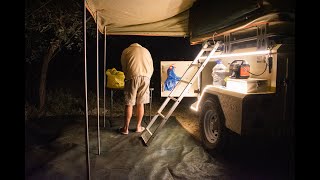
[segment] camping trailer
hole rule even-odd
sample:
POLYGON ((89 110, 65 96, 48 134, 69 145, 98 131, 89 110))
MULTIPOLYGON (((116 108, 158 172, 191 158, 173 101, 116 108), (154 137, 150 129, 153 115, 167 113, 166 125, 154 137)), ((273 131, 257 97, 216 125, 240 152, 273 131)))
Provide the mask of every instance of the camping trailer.
POLYGON ((206 43, 212 46, 216 41, 220 41, 224 44, 214 54, 204 68, 198 78, 198 87, 197 92, 199 92, 196 103, 192 104, 191 109, 198 113, 201 138, 205 148, 211 150, 221 150, 224 146, 229 133, 232 132, 242 136, 293 136, 294 132, 294 106, 295 56, 294 33, 294 14, 289 10, 290 4, 284 8, 266 10, 263 14, 261 9, 252 9, 246 13, 242 12, 241 16, 226 16, 219 26, 215 26, 218 22, 212 23, 210 19, 204 17, 212 17, 217 20, 214 10, 204 10, 203 6, 212 7, 203 3, 201 8, 195 4, 191 9, 190 18, 193 25, 193 36, 191 38, 191 43, 206 43), (217 64, 218 59, 226 68, 223 80, 224 84, 213 86, 212 68, 217 64), (203 27, 214 27, 209 30, 203 27), (240 74, 246 72, 245 76, 240 74), (197 22, 201 24, 196 26, 197 22))
POLYGON ((272 50, 258 50, 254 47, 250 48, 245 48, 233 49, 229 55, 223 57, 221 52, 216 53, 217 58, 213 58, 206 66, 198 79, 199 89, 199 94, 198 99, 190 108, 199 113, 199 118, 202 140, 206 148, 212 149, 220 146, 226 134, 226 129, 230 130, 240 135, 289 135, 293 135, 294 89, 293 85, 294 81, 294 48, 292 44, 275 44, 272 50), (212 68, 216 65, 215 59, 221 60, 224 65, 229 67, 232 62, 239 60, 246 61, 250 66, 250 72, 252 73, 249 78, 245 79, 237 78, 230 78, 232 69, 230 69, 225 78, 226 86, 212 86, 212 68))

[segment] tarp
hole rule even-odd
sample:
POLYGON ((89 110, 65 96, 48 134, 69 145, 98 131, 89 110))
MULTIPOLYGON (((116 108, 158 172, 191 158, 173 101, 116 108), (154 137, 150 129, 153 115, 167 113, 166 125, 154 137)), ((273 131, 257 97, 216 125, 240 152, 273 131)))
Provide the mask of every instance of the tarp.
MULTIPOLYGON (((144 145, 139 133, 135 133, 136 120, 134 116, 129 127, 129 135, 123 135, 117 132, 123 121, 123 116, 119 116, 106 121, 106 128, 101 129, 101 155, 97 154, 97 143, 96 139, 97 131, 97 118, 90 117, 90 132, 91 180, 151 180, 158 179, 173 180, 188 179, 201 180, 258 179, 294 179, 294 153, 292 140, 282 140, 278 137, 273 141, 263 138, 253 138, 234 141, 222 154, 211 155, 203 148, 198 140, 183 128, 174 115, 168 119, 167 123, 157 135, 149 146, 144 145)), ((83 127, 84 117, 68 116, 53 116, 26 123, 25 147, 25 180, 46 180, 50 179, 69 180, 86 180, 86 173, 85 142, 82 136, 86 131, 83 127)), ((149 117, 145 117, 141 125, 145 126, 148 122, 149 117)))
POLYGON ((86 0, 86 7, 93 17, 98 26, 99 31, 104 34, 104 28, 106 28, 106 35, 137 35, 160 36, 174 36, 181 37, 188 36, 188 29, 189 9, 196 0, 125 0, 86 0))

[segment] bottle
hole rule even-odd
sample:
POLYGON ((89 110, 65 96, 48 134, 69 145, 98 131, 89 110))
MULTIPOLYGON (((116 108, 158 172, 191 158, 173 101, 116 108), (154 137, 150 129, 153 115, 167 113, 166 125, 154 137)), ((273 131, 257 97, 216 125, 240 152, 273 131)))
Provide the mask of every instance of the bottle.
POLYGON ((217 64, 213 67, 212 71, 213 83, 214 86, 225 86, 226 84, 224 78, 225 80, 227 68, 226 66, 222 64, 221 60, 220 59, 215 61, 216 63, 217 64))

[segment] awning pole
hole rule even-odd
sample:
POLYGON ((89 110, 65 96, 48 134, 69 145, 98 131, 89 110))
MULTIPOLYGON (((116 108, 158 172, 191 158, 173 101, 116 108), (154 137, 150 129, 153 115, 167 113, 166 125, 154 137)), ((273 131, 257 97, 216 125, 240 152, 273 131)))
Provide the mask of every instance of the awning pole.
POLYGON ((104 28, 104 84, 103 88, 104 94, 104 128, 106 127, 105 125, 105 121, 106 113, 105 111, 106 109, 105 104, 106 106, 105 102, 106 102, 105 98, 106 99, 105 95, 106 87, 106 25, 104 28))
POLYGON ((86 141, 86 153, 87 171, 87 179, 89 180, 91 179, 90 170, 90 159, 89 144, 89 140, 88 123, 88 104, 87 87, 87 67, 86 50, 86 4, 85 6, 86 1, 84 1, 84 36, 84 65, 85 71, 84 69, 85 75, 85 97, 86 119, 86 127, 85 131, 86 141))
POLYGON ((96 68, 97 82, 97 129, 98 145, 98 155, 100 155, 100 131, 99 114, 99 46, 98 39, 99 41, 98 35, 99 37, 98 24, 98 11, 96 11, 96 36, 97 46, 96 50, 97 48, 97 53, 96 58, 97 58, 96 62, 97 62, 96 66, 97 70, 96 68))

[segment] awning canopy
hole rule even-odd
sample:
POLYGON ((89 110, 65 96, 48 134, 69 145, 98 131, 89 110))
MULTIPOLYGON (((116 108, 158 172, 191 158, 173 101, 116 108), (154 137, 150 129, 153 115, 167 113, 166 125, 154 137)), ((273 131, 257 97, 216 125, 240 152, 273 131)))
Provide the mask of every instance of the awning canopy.
POLYGON ((116 0, 86 0, 86 7, 91 14, 98 26, 99 31, 104 34, 111 35, 129 35, 160 36, 190 37, 190 44, 200 43, 205 40, 211 38, 214 34, 222 36, 226 32, 230 32, 235 29, 244 29, 261 24, 267 24, 271 25, 281 23, 282 28, 286 22, 294 22, 294 13, 295 3, 291 0, 284 0, 280 1, 276 0, 240 0, 225 0, 221 1, 207 0, 116 0))
POLYGON ((93 17, 98 26, 99 31, 104 34, 106 29, 106 35, 135 35, 158 36, 172 36, 183 37, 189 35, 188 28, 189 10, 196 0, 86 0, 86 7, 93 17))

